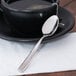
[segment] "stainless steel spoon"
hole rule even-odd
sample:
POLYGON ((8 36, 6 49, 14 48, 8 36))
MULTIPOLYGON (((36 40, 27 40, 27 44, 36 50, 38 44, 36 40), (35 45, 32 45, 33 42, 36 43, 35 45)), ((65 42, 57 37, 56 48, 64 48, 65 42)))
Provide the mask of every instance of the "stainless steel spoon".
POLYGON ((37 43, 33 49, 26 58, 23 62, 19 67, 18 69, 20 72, 24 72, 28 67, 33 57, 37 51, 42 41, 45 37, 52 36, 55 32, 57 29, 59 25, 59 19, 57 15, 52 15, 54 16, 49 17, 45 22, 43 25, 42 30, 43 35, 37 43))

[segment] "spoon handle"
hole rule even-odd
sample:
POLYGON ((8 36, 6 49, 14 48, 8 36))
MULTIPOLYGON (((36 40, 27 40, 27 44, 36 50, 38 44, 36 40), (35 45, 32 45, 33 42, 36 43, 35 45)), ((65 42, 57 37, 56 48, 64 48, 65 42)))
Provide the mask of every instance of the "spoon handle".
POLYGON ((25 59, 19 67, 18 69, 20 72, 24 72, 28 67, 29 66, 31 61, 33 57, 37 51, 42 41, 46 36, 44 34, 37 43, 33 49, 25 59))

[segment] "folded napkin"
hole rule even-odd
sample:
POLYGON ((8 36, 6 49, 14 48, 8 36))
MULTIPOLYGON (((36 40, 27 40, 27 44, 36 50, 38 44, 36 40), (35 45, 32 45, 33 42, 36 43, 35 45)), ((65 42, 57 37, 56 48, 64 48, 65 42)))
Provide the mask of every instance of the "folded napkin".
MULTIPOLYGON (((45 44, 42 48, 40 48, 39 52, 33 59, 30 66, 29 67, 24 73, 25 74, 41 73, 48 72, 55 72, 59 71, 72 70, 76 70, 76 59, 75 61, 76 57, 76 33, 69 33, 69 34, 61 38, 54 41, 50 41, 46 43, 45 44)), ((18 73, 18 68, 19 66, 23 61, 29 53, 33 47, 34 47, 36 43, 28 42, 23 43, 17 42, 5 41, 7 40, 0 39, 0 76, 6 76, 18 74, 24 74, 19 72, 18 73)))

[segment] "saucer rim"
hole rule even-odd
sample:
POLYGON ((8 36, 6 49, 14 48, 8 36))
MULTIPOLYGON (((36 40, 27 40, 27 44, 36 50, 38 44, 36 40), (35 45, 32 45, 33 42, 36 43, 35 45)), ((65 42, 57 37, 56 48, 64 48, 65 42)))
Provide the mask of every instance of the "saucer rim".
MULTIPOLYGON (((69 32, 73 27, 75 23, 75 19, 73 15, 67 10, 64 8, 59 6, 60 9, 62 9, 68 13, 69 13, 72 19, 72 22, 70 28, 65 30, 60 33, 62 34, 59 33, 54 35, 50 37, 45 38, 45 41, 47 41, 59 38, 60 37, 69 32)), ((18 42, 28 42, 31 41, 29 42, 36 41, 40 38, 18 38, 5 35, 0 33, 0 38, 1 38, 5 40, 18 42)))

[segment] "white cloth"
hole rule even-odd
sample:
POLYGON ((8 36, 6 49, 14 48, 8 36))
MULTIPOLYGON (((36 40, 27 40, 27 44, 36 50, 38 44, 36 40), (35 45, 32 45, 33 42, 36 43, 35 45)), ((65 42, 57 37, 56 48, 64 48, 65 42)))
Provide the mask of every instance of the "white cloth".
MULTIPOLYGON (((36 73, 52 72, 60 71, 71 70, 76 70, 76 33, 69 33, 69 34, 59 39, 54 41, 50 41, 43 46, 40 50, 38 54, 36 55, 32 61, 30 66, 29 67, 25 72, 25 74, 36 73)), ((25 58, 29 53, 36 43, 30 43, 28 42, 24 43, 14 42, 8 41, 1 39, 0 40, 0 76, 7 76, 9 75, 22 74, 17 71, 19 70, 17 70, 19 66, 25 58)))

